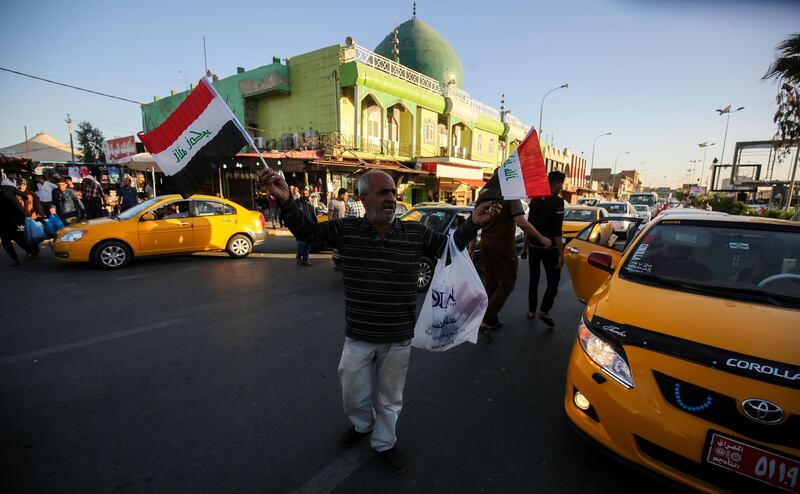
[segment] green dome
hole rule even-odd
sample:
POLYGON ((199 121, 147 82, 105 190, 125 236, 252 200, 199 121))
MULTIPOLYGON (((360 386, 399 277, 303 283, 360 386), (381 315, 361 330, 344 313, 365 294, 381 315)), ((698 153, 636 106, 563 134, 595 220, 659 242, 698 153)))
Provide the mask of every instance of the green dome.
MULTIPOLYGON (((426 75, 443 83, 447 83, 454 77, 457 86, 463 89, 463 66, 459 56, 451 45, 437 32, 429 25, 415 17, 398 26, 399 54, 400 63, 409 68, 426 75)), ((373 50, 378 54, 394 61, 392 53, 393 46, 394 30, 373 50)))

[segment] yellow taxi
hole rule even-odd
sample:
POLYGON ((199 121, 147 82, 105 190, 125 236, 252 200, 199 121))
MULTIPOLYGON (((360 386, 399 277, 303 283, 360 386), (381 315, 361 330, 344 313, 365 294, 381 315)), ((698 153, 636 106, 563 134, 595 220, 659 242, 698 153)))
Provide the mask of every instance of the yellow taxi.
POLYGON ((113 217, 73 224, 59 231, 51 246, 57 259, 72 262, 92 262, 102 269, 119 269, 129 263, 132 258, 137 257, 217 250, 226 250, 231 257, 240 258, 248 256, 254 246, 264 242, 266 237, 265 220, 261 213, 249 210, 231 201, 213 196, 196 195, 186 199, 178 195, 167 195, 150 199, 113 217))
POLYGON ((563 405, 568 418, 579 433, 627 462, 702 492, 761 492, 767 490, 800 492, 800 225, 787 221, 692 211, 659 216, 623 242, 597 243, 588 239, 602 222, 588 226, 565 249, 565 259, 577 296, 587 303, 570 357, 563 405))
MULTIPOLYGON (((609 216, 608 212, 601 207, 567 205, 565 209, 565 214, 562 228, 564 243, 568 243, 572 239, 589 224, 600 220, 609 216)), ((602 235, 608 239, 613 233, 614 224, 608 223, 604 223, 601 231, 596 232, 597 235, 602 235)))

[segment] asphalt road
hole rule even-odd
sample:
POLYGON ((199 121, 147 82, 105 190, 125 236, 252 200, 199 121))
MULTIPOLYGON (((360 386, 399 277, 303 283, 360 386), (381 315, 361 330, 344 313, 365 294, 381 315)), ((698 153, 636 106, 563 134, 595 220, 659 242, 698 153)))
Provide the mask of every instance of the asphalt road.
POLYGON ((507 325, 490 341, 482 337, 476 345, 464 344, 441 355, 413 350, 397 441, 410 465, 405 476, 389 474, 365 443, 349 451, 338 448, 337 439, 349 424, 342 411, 336 370, 343 340, 343 297, 339 275, 323 254, 308 268, 294 265, 292 238, 273 238, 253 256, 244 260, 199 255, 136 261, 120 272, 103 272, 87 266, 60 264, 46 251, 39 259, 15 269, 4 269, 0 284, 0 468, 4 492, 338 492, 440 492, 444 493, 515 492, 635 492, 664 490, 661 485, 610 460, 578 437, 564 421, 562 409, 566 362, 582 307, 575 297, 565 270, 554 314, 558 326, 551 330, 525 319, 528 276, 526 261, 521 262, 517 287, 501 315, 507 325))

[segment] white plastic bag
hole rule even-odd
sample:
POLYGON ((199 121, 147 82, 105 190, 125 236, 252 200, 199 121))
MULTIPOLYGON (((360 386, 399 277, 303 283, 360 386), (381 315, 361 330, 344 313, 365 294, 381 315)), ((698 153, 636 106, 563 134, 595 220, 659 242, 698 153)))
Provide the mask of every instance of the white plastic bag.
POLYGON ((459 251, 451 235, 436 266, 431 283, 416 324, 414 337, 411 344, 415 347, 438 352, 445 351, 465 341, 476 343, 480 326, 488 304, 488 298, 481 280, 465 249, 459 251), (451 263, 446 265, 449 251, 451 263))

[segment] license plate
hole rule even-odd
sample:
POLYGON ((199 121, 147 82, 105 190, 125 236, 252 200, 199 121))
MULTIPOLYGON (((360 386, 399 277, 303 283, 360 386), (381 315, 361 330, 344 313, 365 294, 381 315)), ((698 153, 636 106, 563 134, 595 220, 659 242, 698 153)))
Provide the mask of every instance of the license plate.
POLYGON ((800 461, 715 433, 711 433, 706 461, 711 464, 790 492, 800 494, 800 461))

